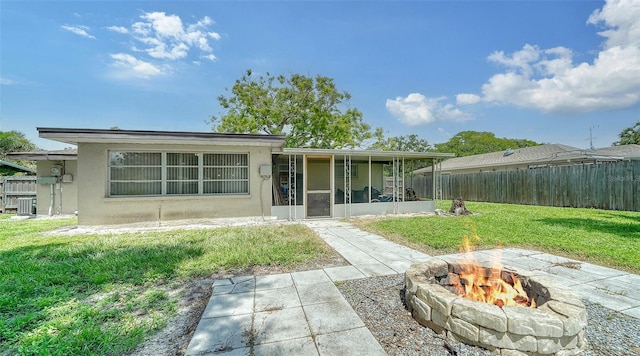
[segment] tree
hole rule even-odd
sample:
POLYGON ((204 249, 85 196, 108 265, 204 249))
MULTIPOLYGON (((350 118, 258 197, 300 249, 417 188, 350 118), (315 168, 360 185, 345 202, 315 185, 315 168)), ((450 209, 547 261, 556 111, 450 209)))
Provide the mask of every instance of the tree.
POLYGON ((12 131, 4 132, 0 131, 0 160, 6 160, 8 153, 13 152, 20 152, 40 150, 37 146, 27 139, 23 133, 16 131, 12 131))
MULTIPOLYGON (((373 135, 376 140, 377 141, 367 148, 371 150, 390 151, 419 152, 426 152, 432 150, 432 146, 426 140, 419 138, 419 136, 415 134, 385 138, 381 128, 377 128, 373 135)), ((428 166, 433 163, 429 160, 410 160, 405 163, 405 174, 407 173, 411 174, 414 170, 428 166)), ((386 166, 385 173, 391 176, 391 168, 386 166)))
POLYGON ((624 129, 619 135, 619 141, 615 141, 613 145, 619 146, 617 145, 640 144, 640 122, 637 122, 634 126, 624 129))
POLYGON ((334 83, 333 79, 319 75, 313 78, 298 74, 287 77, 280 75, 276 77, 269 74, 255 78, 251 70, 247 70, 246 74, 236 81, 228 97, 222 95, 218 97, 219 104, 226 112, 219 117, 212 116, 211 121, 214 131, 234 133, 251 133, 286 134, 285 147, 332 148, 351 148, 359 146, 364 140, 372 137, 369 126, 363 121, 361 112, 346 105, 351 96, 348 92, 339 92, 334 83))
POLYGON ((391 151, 420 152, 432 151, 432 146, 425 140, 420 138, 415 134, 385 138, 384 137, 381 129, 377 129, 374 135, 377 141, 368 148, 372 150, 391 151))
POLYGON ((487 153, 505 150, 509 148, 515 149, 539 145, 539 143, 525 139, 519 139, 497 138, 492 132, 462 131, 453 136, 449 141, 435 145, 435 152, 447 152, 456 154, 457 157, 487 153))
MULTIPOLYGON (((22 152, 39 150, 39 148, 25 137, 23 133, 16 131, 12 131, 4 132, 0 131, 0 160, 7 160, 7 154, 11 152, 22 152)), ((24 167, 35 168, 36 165, 34 161, 16 160, 11 160, 14 162, 24 167)), ((0 176, 11 174, 15 171, 10 170, 3 166, 0 166, 0 176)))

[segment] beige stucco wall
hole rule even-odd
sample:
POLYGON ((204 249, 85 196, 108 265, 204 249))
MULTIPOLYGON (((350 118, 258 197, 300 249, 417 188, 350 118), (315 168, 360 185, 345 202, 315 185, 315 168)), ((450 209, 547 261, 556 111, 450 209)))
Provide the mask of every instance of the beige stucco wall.
POLYGON ((78 198, 79 225, 100 225, 148 222, 159 222, 171 220, 235 217, 270 216, 271 212, 271 177, 264 179, 259 175, 259 165, 271 165, 271 147, 244 147, 181 145, 111 144, 79 143, 78 148, 78 175, 82 177, 78 182, 78 198), (212 152, 249 153, 249 195, 210 196, 168 196, 146 197, 108 197, 108 150, 184 152, 212 152))
MULTIPOLYGON (((77 161, 37 161, 37 177, 51 177, 51 167, 55 165, 63 166, 63 173, 72 175, 73 181, 69 183, 58 183, 54 185, 54 201, 53 208, 51 212, 53 215, 62 214, 74 214, 78 208, 78 185, 77 181, 78 169, 77 161)), ((37 184, 37 215, 49 215, 50 200, 51 193, 49 184, 37 184)))

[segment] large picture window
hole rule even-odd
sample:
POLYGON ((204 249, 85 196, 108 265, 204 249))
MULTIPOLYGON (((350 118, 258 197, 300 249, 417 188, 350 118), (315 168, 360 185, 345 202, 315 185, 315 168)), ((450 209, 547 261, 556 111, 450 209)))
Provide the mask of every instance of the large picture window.
POLYGON ((244 153, 153 152, 110 151, 109 156, 109 196, 142 196, 165 195, 186 195, 249 194, 249 175, 248 154, 244 153))

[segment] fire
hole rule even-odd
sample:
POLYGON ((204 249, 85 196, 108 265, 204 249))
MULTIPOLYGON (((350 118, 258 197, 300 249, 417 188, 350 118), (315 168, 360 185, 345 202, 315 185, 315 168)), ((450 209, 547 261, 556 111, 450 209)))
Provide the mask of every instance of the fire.
MULTIPOLYGON (((483 302, 496 305, 500 307, 505 306, 524 306, 536 308, 535 300, 529 297, 523 288, 521 282, 517 276, 512 273, 503 273, 503 267, 501 261, 501 254, 493 257, 493 264, 489 270, 476 261, 471 253, 473 250, 470 236, 464 236, 461 252, 466 252, 465 261, 459 265, 461 269, 459 273, 460 282, 455 285, 459 295, 471 300, 483 302)), ((473 239, 477 241, 480 239, 474 231, 473 239)))

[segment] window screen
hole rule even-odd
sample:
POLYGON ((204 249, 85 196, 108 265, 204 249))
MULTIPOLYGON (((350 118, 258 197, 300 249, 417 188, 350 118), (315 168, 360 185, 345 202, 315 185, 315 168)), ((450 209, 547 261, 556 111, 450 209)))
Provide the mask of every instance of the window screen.
POLYGON ((249 194, 249 179, 248 154, 244 153, 152 152, 142 152, 110 151, 109 156, 109 196, 119 196, 178 195, 227 194, 249 194))

